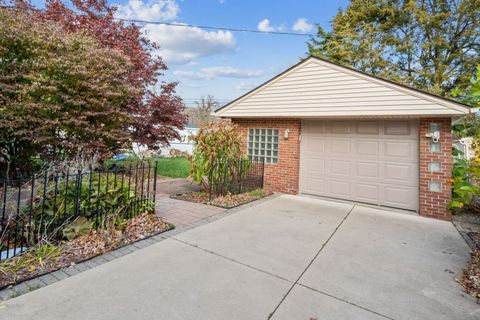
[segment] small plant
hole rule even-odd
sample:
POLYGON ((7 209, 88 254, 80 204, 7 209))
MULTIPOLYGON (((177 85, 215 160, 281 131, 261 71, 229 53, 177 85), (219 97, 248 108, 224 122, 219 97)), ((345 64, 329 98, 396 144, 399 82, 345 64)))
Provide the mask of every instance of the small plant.
POLYGON ((460 151, 454 148, 452 152, 454 157, 454 162, 452 172, 452 200, 448 207, 451 209, 460 209, 470 205, 475 196, 480 196, 480 185, 476 183, 480 176, 480 163, 478 157, 471 160, 462 159, 463 152, 460 151))
POLYGON ((255 189, 257 190, 253 190, 249 192, 248 191, 248 195, 255 197, 262 197, 266 196, 267 192, 266 194, 265 190, 261 189, 255 189))
POLYGON ((80 236, 82 236, 88 234, 93 228, 93 222, 88 220, 84 217, 78 217, 78 218, 66 226, 63 230, 63 234, 68 240, 72 240, 80 236))
POLYGON ((22 254, 11 259, 4 260, 0 262, 0 272, 2 276, 11 278, 15 282, 21 271, 27 270, 33 274, 42 270, 53 260, 57 259, 61 252, 61 247, 46 242, 42 242, 32 247, 22 254))

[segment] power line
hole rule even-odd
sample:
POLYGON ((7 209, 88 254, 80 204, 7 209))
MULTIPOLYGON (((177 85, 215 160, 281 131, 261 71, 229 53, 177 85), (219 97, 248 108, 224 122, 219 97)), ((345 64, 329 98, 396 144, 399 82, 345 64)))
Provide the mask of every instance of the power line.
MULTIPOLYGON (((120 21, 126 22, 147 24, 162 25, 172 26, 177 27, 182 27, 195 28, 206 29, 227 31, 238 32, 244 32, 262 34, 286 35, 291 36, 301 36, 316 37, 316 34, 306 33, 300 33, 277 31, 264 31, 252 29, 238 28, 225 27, 221 27, 201 25, 197 25, 181 23, 174 23, 155 21, 151 21, 135 19, 128 19, 113 17, 113 19, 120 21)), ((23 8, 18 8, 14 6, 10 6, 0 5, 0 8, 20 10, 23 10, 23 8)), ((34 10, 41 12, 45 10, 34 8, 34 10)))
POLYGON ((317 36, 316 34, 304 33, 299 33, 276 31, 263 31, 252 29, 237 28, 223 27, 207 26, 203 25, 197 25, 178 23, 174 23, 155 21, 151 21, 132 19, 114 18, 114 19, 125 22, 140 23, 147 24, 162 25, 178 27, 198 28, 203 29, 207 29, 227 31, 238 32, 243 32, 265 34, 283 35, 296 36, 306 36, 313 37, 317 36))

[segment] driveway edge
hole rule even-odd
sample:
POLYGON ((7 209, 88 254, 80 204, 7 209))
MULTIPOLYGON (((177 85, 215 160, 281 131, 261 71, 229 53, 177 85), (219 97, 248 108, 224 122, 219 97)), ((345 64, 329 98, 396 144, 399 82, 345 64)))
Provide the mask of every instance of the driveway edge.
POLYGON ((60 269, 6 288, 0 291, 0 301, 5 301, 22 295, 70 277, 98 266, 154 244, 170 238, 181 233, 188 231, 238 212, 246 208, 258 205, 271 199, 279 197, 282 194, 276 193, 266 197, 231 209, 228 209, 218 214, 202 219, 196 221, 190 224, 164 232, 159 234, 121 247, 90 259, 71 266, 60 269))

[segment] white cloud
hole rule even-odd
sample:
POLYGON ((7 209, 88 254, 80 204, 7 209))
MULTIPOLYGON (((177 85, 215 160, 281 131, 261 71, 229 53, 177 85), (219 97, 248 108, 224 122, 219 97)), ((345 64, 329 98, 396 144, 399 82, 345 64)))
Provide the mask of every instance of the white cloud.
POLYGON ((234 78, 252 78, 262 76, 265 71, 257 69, 255 70, 244 70, 228 66, 220 66, 218 67, 207 67, 201 68, 199 72, 177 70, 173 72, 175 76, 186 78, 192 80, 211 80, 217 77, 234 78))
POLYGON ((206 67, 200 69, 203 73, 221 77, 242 78, 249 78, 262 76, 264 73, 264 71, 259 69, 253 70, 244 70, 232 67, 226 66, 221 66, 219 67, 206 67))
POLYGON ((312 31, 314 26, 312 24, 308 23, 306 18, 299 18, 293 25, 292 29, 295 31, 300 32, 307 33, 312 31))
POLYGON ((221 4, 224 4, 225 2, 225 0, 219 0, 220 5, 221 4))
POLYGON ((253 89, 257 86, 255 84, 247 82, 242 81, 234 88, 237 90, 244 91, 248 91, 253 89))
POLYGON ((258 26, 258 30, 265 32, 269 32, 276 31, 276 28, 275 28, 271 26, 270 27, 270 23, 269 19, 265 19, 260 22, 259 22, 258 26))
POLYGON ((173 72, 174 75, 178 77, 185 78, 193 80, 209 80, 213 78, 210 75, 197 72, 187 71, 177 70, 173 72))
POLYGON ((190 83, 182 82, 181 85, 187 88, 202 88, 204 87, 198 84, 190 83))
POLYGON ((116 17, 126 19, 147 20, 151 21, 155 21, 162 20, 160 21, 172 20, 176 18, 180 10, 178 4, 173 0, 152 0, 148 2, 144 2, 140 0, 130 0, 125 4, 119 4, 117 7, 116 17))
POLYGON ((235 38, 231 32, 227 31, 205 31, 196 27, 186 27, 162 25, 148 25, 144 27, 145 34, 149 39, 158 44, 160 48, 157 53, 169 64, 183 64, 190 63, 193 59, 232 51, 235 47, 235 38))

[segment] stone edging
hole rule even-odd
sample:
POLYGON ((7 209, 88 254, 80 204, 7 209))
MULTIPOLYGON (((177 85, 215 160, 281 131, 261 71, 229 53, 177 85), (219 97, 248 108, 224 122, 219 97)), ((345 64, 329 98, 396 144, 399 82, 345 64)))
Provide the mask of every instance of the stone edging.
POLYGON ((170 230, 148 238, 129 244, 79 263, 72 266, 62 268, 56 271, 51 272, 6 288, 0 291, 0 301, 5 301, 65 279, 128 254, 151 245, 157 243, 181 233, 223 218, 246 208, 254 206, 279 196, 281 194, 274 194, 258 200, 230 209, 224 211, 220 213, 194 222, 188 225, 170 230))
POLYGON ((462 228, 462 226, 454 221, 452 221, 452 223, 455 228, 467 244, 472 251, 476 249, 476 247, 475 243, 471 237, 469 236, 467 231, 462 228))

